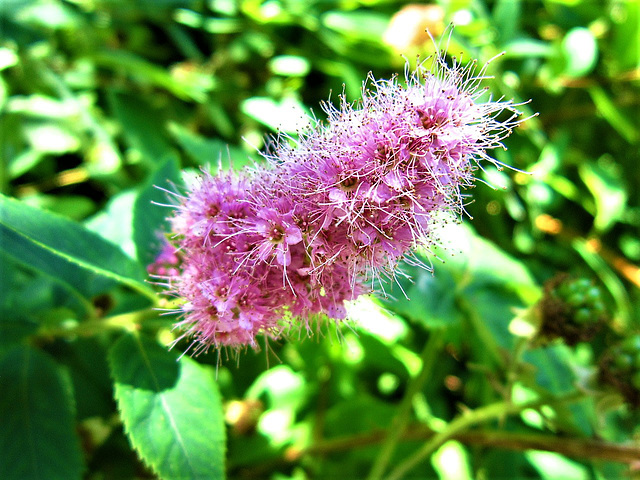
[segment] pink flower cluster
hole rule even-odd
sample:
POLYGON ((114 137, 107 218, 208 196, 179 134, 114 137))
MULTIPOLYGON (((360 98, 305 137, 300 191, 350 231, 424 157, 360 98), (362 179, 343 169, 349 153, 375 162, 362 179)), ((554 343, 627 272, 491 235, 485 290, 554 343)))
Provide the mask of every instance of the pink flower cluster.
POLYGON ((327 123, 318 122, 296 140, 286 138, 266 157, 266 165, 250 172, 205 174, 182 201, 172 219, 175 243, 182 259, 181 272, 169 278, 173 291, 185 300, 179 326, 201 351, 213 346, 256 346, 257 335, 278 336, 289 322, 299 318, 308 326, 308 318, 318 314, 341 320, 346 315, 345 302, 371 290, 365 286, 379 275, 392 275, 399 261, 417 245, 433 245, 434 214, 449 210, 458 216, 464 211, 461 190, 472 185, 479 160, 498 163, 487 155, 518 123, 516 105, 510 101, 483 100, 486 90, 479 88, 485 68, 475 74, 475 64, 448 66, 443 55, 436 57, 431 71, 421 67, 406 76, 405 82, 367 80, 361 101, 353 106, 342 97, 339 108, 326 104, 327 123), (506 119, 497 119, 505 111, 506 119))

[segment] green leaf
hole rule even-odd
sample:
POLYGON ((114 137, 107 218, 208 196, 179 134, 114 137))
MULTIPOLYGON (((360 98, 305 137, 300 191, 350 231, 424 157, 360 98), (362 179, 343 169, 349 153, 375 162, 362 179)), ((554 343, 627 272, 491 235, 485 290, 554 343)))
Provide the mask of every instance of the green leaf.
POLYGON ((122 250, 77 223, 67 219, 26 205, 14 199, 0 195, 0 248, 9 256, 31 269, 47 275, 54 281, 67 285, 85 297, 90 297, 105 291, 116 283, 120 283, 148 296, 156 298, 154 292, 143 283, 144 271, 141 266, 126 256, 122 250))
POLYGON ((167 193, 159 188, 171 191, 175 190, 176 186, 181 186, 181 175, 178 162, 172 157, 160 167, 153 175, 137 197, 134 206, 133 232, 134 242, 136 246, 137 256, 141 263, 147 265, 153 262, 163 248, 162 233, 170 231, 168 219, 173 209, 158 204, 166 205, 174 201, 167 193))
POLYGON ((77 151, 80 147, 81 143, 79 137, 67 127, 58 123, 37 121, 33 122, 24 123, 23 128, 23 132, 27 140, 33 149, 42 153, 60 154, 77 151))
POLYGON ((179 359, 154 341, 140 336, 124 335, 112 348, 109 355, 109 362, 112 376, 115 382, 115 395, 127 435, 142 458, 162 479, 223 479, 224 472, 225 435, 221 399, 211 370, 184 356, 179 359))
POLYGON ((19 63, 19 58, 17 54, 11 49, 2 47, 0 49, 0 71, 10 67, 14 66, 19 63))
POLYGON ((60 343, 56 351, 56 359, 68 369, 73 388, 76 408, 76 416, 79 422, 92 417, 108 418, 115 410, 112 383, 107 362, 107 351, 103 340, 95 337, 80 337, 71 342, 60 343))
POLYGON ((74 100, 69 98, 62 100, 52 97, 39 94, 29 95, 30 96, 15 95, 10 98, 7 104, 7 111, 13 113, 19 113, 29 117, 55 119, 71 118, 79 114, 79 106, 74 100))
POLYGON ((241 109, 245 114, 257 121, 275 130, 281 130, 287 133, 295 133, 306 128, 310 122, 310 116, 306 107, 298 100, 294 98, 287 97, 280 101, 275 100, 267 97, 253 97, 242 102, 241 109))
POLYGON ((625 211, 627 200, 627 195, 621 172, 613 161, 608 162, 602 161, 597 163, 589 162, 580 163, 579 173, 586 186, 588 187, 594 197, 596 205, 596 213, 593 227, 602 233, 608 230, 621 218, 625 211))
POLYGON ((558 344, 525 352, 524 356, 524 360, 532 364, 536 367, 535 380, 537 386, 541 387, 554 394, 560 394, 569 392, 574 389, 573 385, 575 376, 569 365, 573 361, 568 347, 558 344))
POLYGON ((2 426, 0 430, 0 476, 3 480, 48 479, 74 480, 82 478, 83 464, 79 441, 74 431, 74 424, 72 400, 67 383, 52 360, 42 353, 29 347, 21 346, 12 349, 3 357, 0 366, 0 422, 2 426))
POLYGON ((423 325, 428 328, 457 323, 461 320, 456 305, 456 284, 450 272, 446 266, 438 265, 432 273, 418 267, 403 266, 402 270, 409 275, 409 279, 403 278, 388 281, 384 288, 386 294, 382 299, 384 306, 393 312, 423 325))
POLYGON ((200 165, 216 165, 220 163, 223 169, 233 168, 238 170, 255 162, 255 158, 251 155, 240 148, 236 146, 229 145, 225 142, 215 138, 209 139, 196 134, 176 123, 169 125, 169 130, 179 144, 184 150, 194 161, 200 165))
POLYGON ((148 160, 153 163, 160 163, 171 151, 171 146, 165 134, 165 124, 160 113, 146 102, 138 95, 111 91, 109 97, 111 107, 122 128, 124 136, 131 147, 137 150, 148 160))
POLYGON ((21 200, 28 205, 41 209, 47 210, 71 219, 79 221, 85 218, 96 210, 96 206, 92 200, 85 196, 81 195, 50 195, 38 193, 33 195, 22 197, 21 200))
POLYGON ((498 0, 496 3, 492 13, 493 13, 494 24, 500 41, 503 43, 512 39, 518 32, 522 7, 521 0, 498 0))
POLYGON ((517 58, 548 57, 553 54, 553 48, 545 42, 537 40, 524 38, 522 39, 518 39, 511 41, 505 45, 505 58, 517 58))
POLYGON ((527 302, 532 302, 538 299, 540 292, 534 279, 523 263, 512 257, 489 241, 479 236, 468 226, 464 224, 453 224, 445 227, 441 235, 442 243, 446 248, 437 249, 436 254, 445 261, 448 268, 453 272, 455 281, 459 288, 470 292, 475 289, 488 287, 497 288, 516 293, 521 299, 527 302))
POLYGON ((527 458, 536 469, 543 480, 588 480, 592 478, 587 467, 576 462, 568 459, 556 453, 539 451, 529 451, 524 454, 527 458))
POLYGON ((117 71, 121 70, 149 84, 164 88, 181 99, 202 102, 206 101, 206 92, 193 86, 190 82, 177 79, 172 76, 167 70, 152 63, 141 57, 127 51, 115 50, 105 50, 88 57, 100 66, 113 69, 117 71))
POLYGON ((113 195, 102 210, 83 223, 88 229, 100 235, 109 242, 119 245, 122 250, 132 258, 136 258, 136 250, 133 238, 133 211, 138 192, 134 189, 129 189, 113 195))
POLYGON ((565 58, 565 66, 564 73, 573 77, 579 77, 590 73, 596 65, 598 58, 598 45, 596 40, 592 33, 586 28, 582 27, 577 27, 570 30, 564 38, 562 42, 562 48, 565 58))
POLYGON ((383 34, 387 27, 389 20, 388 16, 377 12, 369 11, 354 11, 350 12, 338 11, 330 11, 322 16, 322 24, 328 28, 349 37, 372 42, 377 40, 381 43, 383 34))
POLYGON ((272 58, 269 62, 268 67, 273 73, 284 76, 306 76, 309 72, 311 68, 311 64, 307 58, 301 56, 287 55, 281 55, 272 58))
POLYGON ((638 141, 639 137, 638 131, 633 123, 609 97, 605 90, 597 86, 587 89, 598 111, 611 126, 626 140, 630 143, 634 143, 638 141))
POLYGON ((73 289, 69 285, 59 282, 52 282, 50 278, 25 266, 9 256, 0 251, 0 279, 12 288, 0 290, 0 324, 14 333, 9 332, 0 334, 0 345, 12 338, 16 339, 15 335, 21 332, 29 333, 35 329, 41 321, 44 315, 53 310, 75 312, 76 318, 82 318, 91 311, 93 307, 73 289), (19 326, 20 323, 26 323, 24 327, 19 326))

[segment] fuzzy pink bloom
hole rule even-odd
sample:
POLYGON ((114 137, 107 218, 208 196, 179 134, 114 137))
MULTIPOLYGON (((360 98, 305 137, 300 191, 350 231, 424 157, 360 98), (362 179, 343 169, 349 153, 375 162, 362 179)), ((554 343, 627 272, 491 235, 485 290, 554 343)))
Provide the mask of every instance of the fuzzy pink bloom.
POLYGON ((346 317, 344 303, 368 291, 364 284, 380 275, 393 275, 399 261, 418 245, 433 246, 434 215, 445 210, 461 216, 464 200, 461 190, 472 185, 480 160, 497 164, 486 151, 501 146, 501 142, 519 122, 517 106, 510 101, 493 101, 480 86, 485 68, 475 74, 475 66, 447 65, 443 54, 435 58, 431 71, 420 66, 400 83, 397 79, 378 81, 368 78, 360 101, 352 105, 342 98, 339 106, 323 105, 328 117, 326 124, 318 122, 297 140, 280 142, 273 153, 265 156, 268 166, 251 173, 205 175, 182 202, 172 220, 176 243, 183 260, 182 271, 170 279, 176 294, 185 299, 180 326, 202 351, 212 346, 256 346, 257 335, 278 336, 292 319, 306 320, 315 313, 338 319, 346 317), (506 120, 497 117, 507 111, 506 120))

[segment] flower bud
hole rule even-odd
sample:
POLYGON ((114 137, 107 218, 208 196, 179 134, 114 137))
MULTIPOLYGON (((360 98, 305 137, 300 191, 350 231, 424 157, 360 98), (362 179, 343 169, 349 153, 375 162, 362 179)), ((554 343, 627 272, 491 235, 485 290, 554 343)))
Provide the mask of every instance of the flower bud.
POLYGON ((605 306, 601 290, 586 278, 573 278, 566 274, 559 274, 545 284, 543 297, 538 306, 540 318, 540 335, 548 339, 561 338, 569 345, 574 345, 579 342, 592 340, 602 327, 606 320, 605 311, 605 306))

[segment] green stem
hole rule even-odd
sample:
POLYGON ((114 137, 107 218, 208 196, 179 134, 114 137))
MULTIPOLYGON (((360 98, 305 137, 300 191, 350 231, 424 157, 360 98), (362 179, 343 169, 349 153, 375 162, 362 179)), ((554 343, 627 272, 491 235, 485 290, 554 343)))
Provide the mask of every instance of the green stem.
POLYGON ((508 401, 499 402, 482 407, 475 410, 464 412, 448 424, 444 430, 436 434, 411 456, 397 466, 388 476, 386 480, 399 480, 409 471, 423 461, 445 442, 460 432, 474 425, 509 415, 516 414, 528 409, 535 409, 547 404, 568 403, 581 399, 585 395, 581 392, 573 392, 565 396, 554 399, 537 400, 523 404, 515 405, 508 401))
POLYGON ((92 336, 110 330, 124 330, 135 331, 140 329, 143 325, 148 326, 157 322, 161 326, 165 326, 169 324, 168 320, 157 318, 159 314, 157 310, 150 308, 134 312, 102 318, 94 319, 42 328, 38 331, 37 336, 46 338, 59 337, 92 336))
MULTIPOLYGON (((617 444, 589 438, 574 438, 547 434, 533 433, 518 433, 495 430, 472 430, 454 435, 451 439, 456 440, 466 445, 471 445, 519 451, 524 451, 533 449, 552 452, 571 457, 629 463, 635 462, 640 456, 640 448, 633 445, 617 444)), ((370 432, 357 434, 329 439, 314 444, 306 449, 290 448, 283 457, 290 459, 297 459, 306 454, 323 455, 338 452, 343 452, 378 444, 386 439, 386 430, 377 430, 370 432)), ((424 425, 412 425, 407 428, 402 436, 401 441, 425 441, 431 439, 436 432, 424 425)))
POLYGON ((444 329, 439 328, 432 331, 424 348, 421 354, 422 366, 420 371, 416 377, 411 381, 403 399, 394 417, 388 430, 388 434, 374 463, 366 480, 377 480, 381 479, 388 464, 409 422, 413 399, 427 381, 432 371, 436 360, 437 354, 442 345, 444 336, 444 329))

